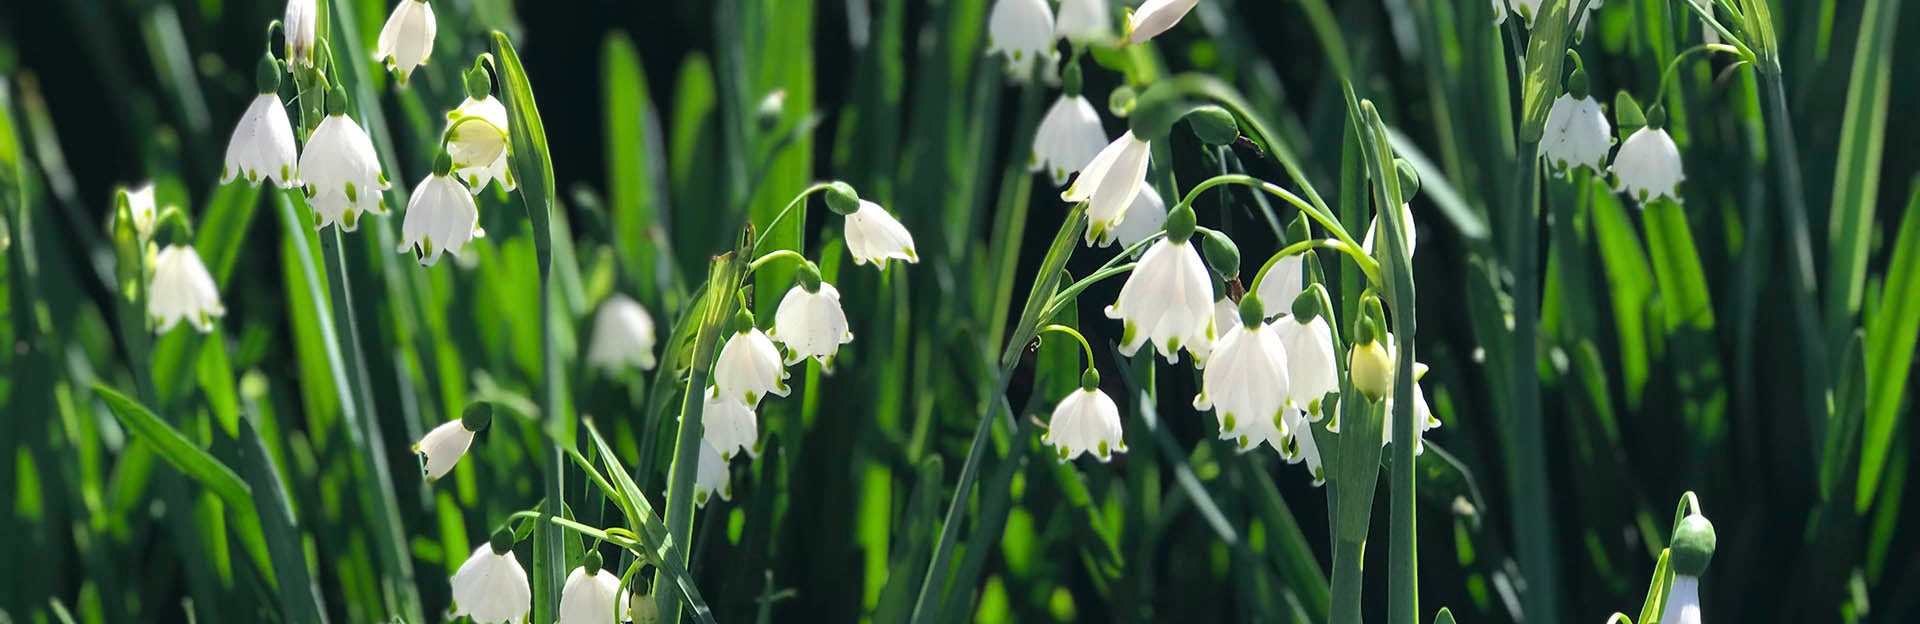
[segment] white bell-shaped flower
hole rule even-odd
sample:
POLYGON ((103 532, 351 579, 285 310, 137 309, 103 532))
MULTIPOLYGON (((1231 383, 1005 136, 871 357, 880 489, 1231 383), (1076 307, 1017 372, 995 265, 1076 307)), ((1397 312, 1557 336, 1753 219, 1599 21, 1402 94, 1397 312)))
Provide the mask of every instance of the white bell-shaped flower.
POLYGON ((1545 124, 1545 133, 1539 145, 1538 153, 1557 176, 1563 176, 1574 168, 1585 167, 1595 173, 1603 172, 1607 157, 1612 148, 1613 131, 1600 105, 1593 97, 1574 98, 1570 93, 1556 99, 1550 108, 1545 124))
POLYGON ((722 459, 729 460, 740 451, 745 451, 750 457, 758 457, 758 423, 755 408, 741 401, 741 397, 721 394, 716 386, 707 391, 702 414, 705 443, 719 452, 722 459))
POLYGON ((1310 419, 1317 422, 1324 416, 1321 403, 1326 395, 1339 390, 1337 362, 1333 348, 1331 328, 1324 316, 1317 316, 1303 324, 1297 315, 1290 315, 1270 323, 1288 357, 1289 399, 1296 408, 1306 413, 1310 419))
POLYGON ((315 45, 316 33, 317 5, 316 0, 288 0, 282 23, 289 69, 296 64, 310 67, 314 65, 312 53, 315 45))
POLYGON ((1265 306, 1266 318, 1271 319, 1289 313, 1291 304, 1304 291, 1307 278, 1304 261, 1304 255, 1289 255, 1277 260, 1257 286, 1256 292, 1265 306))
POLYGON ((1162 231, 1167 220, 1168 210, 1162 198, 1152 186, 1143 184, 1134 198, 1126 212, 1124 219, 1118 224, 1104 232, 1099 241, 1100 247, 1105 247, 1117 241, 1123 248, 1128 248, 1162 231))
POLYGON ((767 335, 757 328, 748 328, 735 333, 726 340, 717 358, 714 373, 715 386, 721 394, 740 400, 749 407, 756 407, 763 396, 770 393, 785 397, 790 391, 785 381, 789 376, 779 350, 767 335))
POLYGON ((1213 410, 1220 425, 1220 438, 1236 441, 1243 452, 1265 442, 1284 455, 1287 451, 1283 442, 1288 430, 1284 418, 1290 390, 1288 357, 1276 331, 1264 323, 1234 328, 1221 337, 1202 376, 1202 389, 1192 403, 1196 410, 1213 410))
POLYGON ((1006 55, 1005 67, 1009 78, 1017 82, 1026 82, 1032 77, 1035 61, 1044 63, 1043 69, 1050 68, 1055 59, 1054 42, 1054 22, 1051 10, 1046 0, 998 0, 991 9, 988 20, 988 54, 998 53, 1006 55))
POLYGON ((1110 460, 1112 453, 1126 452, 1119 411, 1116 403, 1106 394, 1097 388, 1087 388, 1083 386, 1062 399, 1052 411, 1048 430, 1043 437, 1044 442, 1056 447, 1059 460, 1063 462, 1069 461, 1084 453, 1091 453, 1102 462, 1110 460))
POLYGON ((1510 10, 1522 19, 1523 23, 1529 30, 1533 28, 1538 17, 1544 0, 1509 0, 1510 10))
POLYGON ((1699 577, 1677 574, 1673 578, 1666 600, 1666 607, 1662 616, 1658 621, 1662 624, 1699 624, 1703 623, 1699 594, 1699 577))
POLYGON ((148 292, 148 315, 159 333, 165 334, 183 320, 202 334, 213 331, 213 318, 224 316, 225 310, 221 303, 216 283, 196 251, 191 246, 169 245, 154 257, 148 292))
MULTIPOLYGON (((1411 208, 1409 203, 1402 203, 1401 211, 1406 228, 1408 258, 1413 257, 1417 248, 1418 239, 1411 208)), ((1372 220, 1362 242, 1362 248, 1365 253, 1373 256, 1376 252, 1375 241, 1379 223, 1379 218, 1377 213, 1372 220)))
POLYGON ((476 433, 487 427, 491 419, 491 408, 482 403, 469 407, 461 417, 444 423, 429 431, 412 449, 419 459, 424 478, 430 482, 438 480, 450 472, 469 449, 476 433))
POLYGON ((1151 143, 1137 138, 1129 131, 1099 151, 1082 170, 1079 177, 1061 195, 1063 201, 1071 203, 1088 202, 1087 215, 1089 222, 1085 235, 1085 242, 1091 246, 1123 221, 1139 190, 1145 186, 1144 181, 1150 159, 1151 143))
POLYGON ((832 284, 821 282, 817 284, 817 292, 810 292, 802 285, 796 285, 787 292, 776 311, 774 324, 768 333, 770 339, 786 346, 790 354, 785 363, 790 366, 810 357, 817 359, 824 369, 831 370, 833 360, 841 345, 851 342, 853 337, 836 288, 832 284))
POLYGON ((157 203, 154 182, 148 181, 137 187, 124 190, 130 211, 131 220, 138 239, 143 242, 150 240, 157 223, 157 203))
POLYGON ((1662 197, 1681 203, 1677 185, 1685 179, 1680 154, 1676 144, 1663 128, 1643 127, 1628 137, 1615 157, 1611 169, 1616 178, 1615 190, 1633 197, 1643 205, 1662 197))
POLYGON ((257 185, 263 178, 270 179, 280 188, 293 188, 299 184, 296 175, 297 148, 290 119, 276 93, 259 93, 246 110, 235 128, 226 151, 221 180, 225 184, 244 177, 249 184, 257 185))
MULTIPOLYGON (((1424 454, 1424 439, 1426 432, 1441 427, 1441 422, 1432 412, 1419 382, 1429 370, 1427 364, 1416 362, 1413 367, 1414 381, 1412 390, 1414 401, 1412 412, 1414 420, 1416 437, 1415 444, 1415 455, 1424 454)), ((1385 400, 1385 420, 1383 424, 1383 445, 1392 442, 1392 417, 1395 401, 1389 395, 1385 400)), ((1389 354, 1397 358, 1398 352, 1393 348, 1393 337, 1389 334, 1383 344, 1389 354)))
POLYGON ((1210 277, 1197 249, 1186 241, 1163 239, 1150 246, 1137 263, 1124 285, 1115 303, 1105 309, 1106 317, 1124 322, 1120 350, 1126 356, 1133 356, 1146 341, 1152 341, 1160 355, 1172 363, 1179 363, 1179 349, 1186 348, 1194 357, 1197 364, 1207 358, 1212 349, 1216 330, 1213 321, 1214 299, 1210 277))
POLYGON ((1283 453, 1291 464, 1304 461, 1316 487, 1325 484, 1325 474, 1322 457, 1312 429, 1312 422, 1304 411, 1297 409, 1289 408, 1285 419, 1289 436, 1286 441, 1289 448, 1283 453))
POLYGON ((1113 37, 1112 24, 1112 16, 1106 0, 1061 0, 1054 30, 1054 38, 1065 38, 1076 43, 1086 44, 1109 43, 1113 37))
POLYGON ((1128 15, 1127 31, 1126 37, 1129 42, 1137 44, 1147 41, 1170 29, 1198 4, 1198 0, 1147 0, 1135 11, 1128 15))
POLYGON ((610 296, 602 303, 597 311, 586 358, 587 364, 610 374, 618 374, 633 366, 644 370, 652 370, 656 364, 654 350, 656 341, 654 321, 643 306, 627 296, 617 293, 610 296))
POLYGON ((715 492, 723 499, 731 501, 731 490, 729 461, 710 445, 703 442, 696 472, 695 491, 695 501, 697 506, 704 507, 715 492))
POLYGON ((600 569, 600 558, 597 553, 589 551, 587 565, 577 567, 570 573, 563 587, 558 608, 557 624, 615 624, 617 614, 625 610, 616 611, 621 605, 620 579, 617 574, 600 569))
POLYGON ((865 200, 859 200, 858 210, 846 215, 845 230, 846 246, 856 265, 862 265, 870 262, 883 271, 890 259, 904 260, 909 263, 917 263, 918 259, 912 236, 901 223, 878 204, 865 200))
POLYGON ((1083 96, 1062 94, 1046 112, 1035 130, 1031 170, 1048 172, 1056 186, 1065 185, 1071 174, 1082 170, 1108 143, 1107 134, 1093 105, 1083 96))
POLYGON ((532 595, 527 573, 514 556, 509 538, 503 539, 497 535, 490 543, 480 545, 460 567, 451 579, 452 617, 468 616, 477 624, 521 623, 525 621, 530 610, 532 595))
POLYGON ((357 230, 361 213, 384 214, 382 194, 389 186, 370 138, 354 120, 342 113, 328 114, 313 131, 299 160, 300 179, 305 182, 310 204, 317 217, 316 230, 335 223, 347 232, 357 230))
POLYGON ((466 244, 475 238, 483 237, 485 233, 478 225, 478 210, 474 198, 459 181, 449 176, 447 170, 443 169, 438 173, 429 175, 415 189, 409 201, 403 224, 402 240, 397 251, 401 253, 412 252, 423 266, 435 265, 443 251, 458 257, 466 244))
POLYGON ((455 175, 465 183, 473 194, 479 194, 488 183, 497 181, 502 189, 511 192, 517 187, 509 165, 508 134, 509 122, 506 109, 500 101, 489 94, 480 99, 467 98, 454 110, 448 113, 448 126, 446 130, 446 150, 453 160, 455 175))
POLYGON ((399 0, 379 35, 374 60, 384 62, 389 70, 397 72, 399 84, 406 85, 414 69, 428 62, 433 49, 437 28, 435 15, 427 0, 399 0))

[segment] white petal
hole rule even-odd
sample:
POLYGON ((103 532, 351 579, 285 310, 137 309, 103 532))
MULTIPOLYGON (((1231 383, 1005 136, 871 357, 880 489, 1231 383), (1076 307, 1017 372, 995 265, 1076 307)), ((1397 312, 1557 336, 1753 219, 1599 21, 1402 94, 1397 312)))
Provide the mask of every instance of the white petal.
POLYGON ((1643 127, 1635 132, 1622 144, 1611 168, 1616 177, 1615 191, 1624 192, 1644 204, 1665 196, 1679 204, 1678 184, 1685 179, 1680 155, 1676 144, 1665 130, 1643 127))
POLYGON ((1149 142, 1138 140, 1130 131, 1096 156, 1096 163, 1111 152, 1111 160, 1096 176, 1091 165, 1068 192, 1073 193, 1085 183, 1092 185, 1090 191, 1084 192, 1089 222, 1085 235, 1087 245, 1093 245, 1110 230, 1122 223, 1138 192, 1143 187, 1150 158, 1149 142))
POLYGON ((603 570, 589 575, 584 567, 576 567, 569 575, 563 588, 558 609, 558 624, 613 624, 616 620, 616 609, 621 601, 619 577, 611 571, 603 570))
POLYGON ((1522 18, 1525 26, 1530 30, 1534 27, 1536 20, 1539 16, 1543 0, 1509 0, 1510 9, 1522 18))
POLYGON ((148 315, 157 326, 157 332, 164 334, 184 320, 202 334, 213 330, 212 319, 223 316, 225 311, 220 301, 215 281, 193 248, 179 245, 170 245, 155 255, 151 279, 148 285, 148 315))
POLYGON ((761 329, 754 328, 749 331, 736 333, 727 339, 716 360, 714 376, 716 389, 731 398, 737 398, 750 407, 756 407, 763 396, 770 393, 785 397, 790 391, 784 381, 789 376, 778 349, 761 329))
POLYGON ((289 0, 282 21, 287 49, 286 56, 289 64, 313 65, 312 54, 316 36, 317 4, 315 0, 289 0))
POLYGON ((754 408, 742 402, 739 397, 724 395, 716 387, 708 389, 702 414, 705 443, 720 452, 722 459, 730 459, 739 451, 745 451, 748 455, 757 457, 758 425, 754 408))
POLYGON ((1238 441, 1242 451, 1250 450, 1264 441, 1285 455, 1284 440, 1288 427, 1283 419, 1290 391, 1289 364, 1287 354, 1275 332, 1265 324, 1232 328, 1222 339, 1202 376, 1202 392, 1193 399, 1195 409, 1213 409, 1221 426, 1220 437, 1238 441))
POLYGON ((423 474, 428 481, 438 480, 446 475, 466 453, 474 437, 474 433, 466 429, 460 419, 455 419, 437 426, 424 436, 412 449, 420 458, 423 474))
POLYGON ((1331 328, 1324 317, 1318 316, 1306 324, 1299 323, 1294 316, 1275 321, 1272 325, 1288 358, 1290 389, 1289 399, 1297 409, 1309 412, 1314 420, 1318 420, 1322 412, 1318 404, 1328 393, 1337 392, 1339 387, 1336 356, 1333 350, 1331 328))
POLYGON ((445 131, 448 155, 452 158, 456 176, 467 183, 473 193, 478 194, 490 181, 499 180, 504 190, 512 191, 514 186, 508 166, 509 123, 505 106, 498 100, 490 95, 480 100, 467 98, 453 111, 448 114, 448 125, 445 131))
POLYGON ((696 473, 695 497, 697 505, 703 507, 709 500, 711 494, 718 493, 722 499, 731 500, 729 462, 721 456, 720 452, 703 442, 696 473))
POLYGON ((847 318, 841 305, 839 292, 830 283, 821 282, 819 293, 809 293, 800 285, 793 286, 783 298, 776 312, 774 326, 768 333, 769 338, 786 346, 791 353, 785 363, 791 365, 812 356, 828 369, 841 344, 852 342, 853 336, 849 330, 847 318))
POLYGON ((300 176, 307 186, 310 203, 317 217, 316 229, 337 223, 346 231, 356 230, 361 213, 385 214, 381 204, 383 191, 389 188, 370 139, 358 124, 345 115, 334 115, 326 118, 315 128, 299 161, 300 176))
POLYGON ((157 221, 157 209, 154 182, 149 181, 140 186, 125 190, 127 200, 136 234, 141 241, 150 240, 157 221))
POLYGON ((245 112, 235 128, 227 149, 221 181, 224 184, 243 178, 250 184, 257 184, 263 179, 273 179, 280 188, 291 188, 297 185, 296 168, 297 151, 291 123, 283 105, 276 94, 264 93, 258 95, 245 112))
POLYGON ((878 268, 884 270, 888 259, 898 259, 913 263, 919 262, 912 237, 905 227, 882 207, 870 201, 861 200, 858 209, 852 214, 846 215, 845 234, 847 247, 857 266, 871 262, 878 268))
MULTIPOLYGON (((1408 255, 1410 259, 1416 252, 1418 239, 1410 204, 1403 203, 1401 209, 1403 220, 1407 228, 1408 255)), ((1362 242, 1362 250, 1371 255, 1375 255, 1375 237, 1379 223, 1377 214, 1371 222, 1362 242)), ((1290 299, 1288 305, 1292 304, 1290 299)))
POLYGON ((1612 145, 1612 129, 1599 104, 1592 98, 1575 99, 1569 95, 1561 95, 1550 108, 1545 127, 1545 133, 1539 147, 1539 154, 1557 175, 1565 175, 1571 168, 1584 167, 1595 173, 1602 172, 1612 145))
POLYGON ((479 623, 524 622, 530 609, 532 594, 526 573, 511 551, 504 554, 495 554, 489 544, 482 543, 451 578, 454 617, 465 615, 479 623))
POLYGON ((1291 307, 1305 289, 1306 275, 1303 255, 1292 255, 1282 257, 1269 269, 1267 275, 1261 279, 1255 292, 1263 304, 1266 318, 1271 319, 1291 312, 1291 307))
POLYGON ((1034 143, 1034 168, 1048 171, 1056 186, 1064 185, 1071 173, 1081 170, 1091 162, 1108 143, 1103 125, 1091 103, 1084 97, 1062 95, 1049 109, 1037 127, 1034 143))
POLYGON ((1106 0, 1061 0, 1054 31, 1054 38, 1065 38, 1078 43, 1102 43, 1109 42, 1113 35, 1111 27, 1112 16, 1106 0))
POLYGON ((407 84, 413 70, 427 61, 431 54, 437 29, 437 23, 431 7, 426 0, 399 0, 379 36, 374 60, 385 62, 389 68, 397 72, 400 84, 407 84))
POLYGON ((991 9, 988 24, 988 54, 997 53, 1007 55, 1006 68, 1010 79, 1023 82, 1030 78, 1034 61, 1040 59, 1052 60, 1055 55, 1053 48, 1054 25, 1052 13, 1045 0, 998 0, 991 9))
POLYGON ((620 373, 632 366, 651 371, 657 363, 653 352, 656 342, 654 321, 641 304, 617 292, 604 301, 596 313, 591 341, 585 361, 590 365, 612 374, 620 373))
POLYGON ((1699 581, 1697 577, 1675 574, 1668 593, 1665 611, 1658 621, 1662 624, 1701 624, 1702 618, 1698 589, 1699 581))
POLYGON ((471 194, 456 180, 448 176, 430 175, 417 186, 409 202, 403 225, 403 236, 399 252, 413 252, 423 265, 434 265, 443 251, 458 256, 466 244, 479 234, 477 206, 471 194))
POLYGON ((1148 339, 1155 343, 1157 351, 1171 362, 1178 362, 1177 348, 1187 348, 1198 361, 1204 359, 1210 351, 1214 334, 1212 283, 1196 249, 1188 243, 1164 240, 1152 244, 1138 262, 1124 285, 1118 298, 1105 312, 1108 318, 1123 320, 1121 352, 1131 357, 1148 339))
POLYGON ((1176 24, 1198 4, 1198 0, 1147 0, 1140 8, 1129 16, 1127 29, 1129 42, 1136 44, 1142 43, 1166 31, 1176 24))
POLYGON ((1113 242, 1118 241, 1122 247, 1130 247, 1163 230, 1169 212, 1160 195, 1150 185, 1142 184, 1126 213, 1125 218, 1102 237, 1100 245, 1104 247, 1113 242))
POLYGON ((1118 408, 1114 401, 1102 391, 1081 389, 1071 393, 1057 404, 1052 413, 1045 441, 1058 449, 1057 457, 1064 463, 1084 453, 1092 453, 1103 462, 1109 460, 1112 454, 1126 451, 1118 408))

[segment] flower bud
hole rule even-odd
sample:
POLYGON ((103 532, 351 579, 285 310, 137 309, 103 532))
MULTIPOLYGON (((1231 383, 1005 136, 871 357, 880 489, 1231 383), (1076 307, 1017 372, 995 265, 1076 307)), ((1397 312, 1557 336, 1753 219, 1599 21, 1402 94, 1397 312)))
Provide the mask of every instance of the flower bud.
POLYGON ((769 93, 760 101, 757 112, 757 123, 762 130, 770 130, 777 126, 784 113, 784 107, 787 95, 786 91, 782 89, 776 89, 769 93))
POLYGON ((1320 313, 1320 291, 1317 283, 1303 290, 1291 304, 1291 312, 1298 322, 1304 324, 1318 317, 1320 313))
POLYGON ((477 433, 489 427, 492 417, 492 407, 490 403, 483 401, 475 401, 465 408, 461 417, 462 428, 470 432, 477 433))
POLYGON ((1395 158, 1394 162, 1399 181, 1402 201, 1407 202, 1416 197, 1421 187, 1421 181, 1418 173, 1413 167, 1411 163, 1403 158, 1395 158))
POLYGON ((1216 230, 1205 229, 1202 246, 1209 267, 1223 279, 1230 280, 1237 278, 1240 272, 1241 256, 1236 244, 1228 236, 1216 230))
POLYGON ((1198 138, 1205 144, 1211 146, 1230 145, 1238 139, 1240 134, 1236 120, 1230 112, 1217 105, 1206 105, 1197 108, 1187 114, 1185 118, 1198 138))
POLYGON ((1372 401, 1379 401, 1391 391, 1394 374, 1394 365, 1392 356, 1376 338, 1372 320, 1361 318, 1359 335, 1365 340, 1355 344, 1351 351, 1348 364, 1350 377, 1354 388, 1372 401))
POLYGON ((825 192, 827 206, 835 213, 843 216, 852 214, 858 211, 860 207, 860 197, 852 186, 842 181, 836 181, 829 184, 825 192))
POLYGON ((485 99, 491 95, 491 79, 487 70, 484 65, 484 61, 476 60, 474 66, 466 72, 463 79, 467 96, 476 101, 485 99))
POLYGON ((1698 577, 1703 575, 1710 562, 1715 550, 1717 538, 1712 523, 1702 515, 1695 513, 1685 517, 1675 530, 1670 549, 1670 561, 1673 571, 1679 575, 1698 577))

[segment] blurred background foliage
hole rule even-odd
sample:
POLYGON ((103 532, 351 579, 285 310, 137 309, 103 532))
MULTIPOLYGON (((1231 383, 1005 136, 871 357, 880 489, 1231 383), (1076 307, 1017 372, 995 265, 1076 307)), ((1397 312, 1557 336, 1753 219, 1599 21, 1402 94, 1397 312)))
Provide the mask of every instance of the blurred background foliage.
MULTIPOLYGON (((1798 226, 1786 215, 1753 72, 1717 58, 1684 63, 1664 99, 1686 162, 1685 211, 1644 212, 1591 179, 1544 181, 1550 231, 1537 362, 1546 442, 1541 464, 1516 451, 1505 400, 1513 364, 1501 190, 1511 186, 1514 32, 1490 25, 1486 0, 1205 0, 1179 28, 1148 45, 1086 58, 1089 99, 1181 71, 1211 72, 1235 85, 1301 156, 1316 187, 1337 189, 1346 77, 1396 129, 1395 145, 1421 168, 1418 345, 1440 419, 1420 466, 1420 559, 1426 608, 1449 606, 1464 621, 1593 621, 1636 606, 1664 539, 1667 502, 1696 489, 1724 540, 1702 591, 1712 621, 1909 621, 1920 617, 1920 563, 1910 510, 1912 366, 1920 303, 1920 118, 1896 113, 1920 107, 1911 37, 1920 18, 1896 0, 1775 2, 1786 88, 1810 214, 1798 226), (1521 594, 1542 589, 1515 566, 1514 505, 1545 506, 1560 598, 1544 613, 1522 613, 1521 594), (1519 502, 1503 485, 1519 470, 1547 475, 1549 500, 1519 502), (1797 235, 1807 239, 1820 299, 1793 286, 1797 235)), ((252 94, 251 66, 282 3, 211 0, 39 0, 0 5, 0 212, 4 210, 0 502, 9 523, 0 557, 0 621, 437 621, 449 600, 445 578, 496 525, 538 501, 538 430, 525 419, 499 418, 449 479, 422 484, 407 445, 471 400, 488 398, 530 414, 542 379, 533 248, 519 199, 485 192, 474 266, 421 267, 394 249, 397 213, 345 239, 371 399, 359 415, 341 405, 316 238, 278 193, 215 185, 228 132, 252 94), (136 386, 110 240, 113 188, 149 180, 191 215, 230 314, 211 337, 180 331, 153 340, 154 412, 242 480, 225 491, 169 466, 160 443, 129 432, 92 385, 136 386), (351 418, 377 423, 362 440, 351 418)), ((845 266, 836 220, 817 207, 772 237, 805 248, 843 292, 857 338, 830 376, 808 367, 792 399, 764 404, 765 454, 734 466, 734 498, 705 507, 696 523, 693 572, 718 621, 903 621, 914 606, 973 424, 997 397, 981 392, 1032 272, 1066 212, 1047 181, 1025 173, 1032 124, 1051 91, 1005 85, 1000 60, 983 56, 987 0, 722 0, 707 2, 440 0, 436 55, 404 91, 368 61, 349 87, 393 181, 392 207, 427 170, 443 112, 462 98, 459 76, 497 28, 517 41, 544 115, 562 198, 555 263, 570 411, 594 419, 650 496, 664 491, 675 383, 588 372, 575 332, 611 291, 634 295, 660 321, 663 344, 712 256, 815 179, 845 179, 916 232, 922 263, 878 274, 845 266), (785 106, 763 119, 762 100, 778 90, 785 106)), ((1108 391, 1124 390, 1130 453, 1109 464, 1055 465, 1030 423, 1080 378, 1076 347, 1051 340, 1024 358, 1007 395, 1023 417, 996 424, 948 586, 932 588, 943 621, 1319 621, 1327 615, 1328 506, 1305 472, 1266 453, 1235 455, 1188 406, 1194 380, 1167 373, 1147 395, 1111 348, 1119 328, 1098 314, 1119 285, 1094 286, 1077 308, 1108 376, 1108 391)), ((1650 98, 1665 62, 1699 40, 1699 23, 1674 0, 1611 0, 1579 46, 1598 95, 1650 98)), ((1233 234, 1254 268, 1275 248, 1292 209, 1237 191, 1199 202, 1201 223, 1233 234)), ((1170 174, 1185 182, 1233 168, 1298 188, 1257 152, 1208 148, 1177 128, 1170 174)), ((341 59, 360 59, 390 10, 386 2, 342 0, 333 8, 341 59)), ((566 501, 583 523, 618 521, 577 474, 566 501)), ((762 273, 755 305, 766 319, 791 273, 762 273)), ((1084 276, 1109 254, 1082 251, 1068 270, 1084 276)))

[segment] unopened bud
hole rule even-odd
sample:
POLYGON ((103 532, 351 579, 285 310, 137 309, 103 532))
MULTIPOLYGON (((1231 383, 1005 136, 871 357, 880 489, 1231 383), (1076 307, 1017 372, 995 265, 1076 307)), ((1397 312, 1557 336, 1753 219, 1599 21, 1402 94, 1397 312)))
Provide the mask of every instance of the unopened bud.
POLYGON ((1228 236, 1216 230, 1209 229, 1204 231, 1202 246, 1208 265, 1223 279, 1230 280, 1238 277, 1240 272, 1241 256, 1236 244, 1228 236))
POLYGON ((1710 562, 1716 548, 1717 538, 1712 523, 1702 515, 1695 513, 1684 518, 1676 529, 1670 549, 1670 562, 1675 573, 1679 575, 1698 577, 1703 575, 1710 562))
POLYGON ((1225 109, 1216 105, 1206 105, 1198 108, 1187 114, 1185 118, 1198 138, 1205 144, 1211 146, 1231 145, 1240 135, 1239 128, 1233 115, 1225 109))
POLYGON ((827 206, 834 212, 843 216, 852 214, 858 210, 860 205, 860 197, 852 186, 842 181, 836 181, 829 184, 825 192, 827 206))

